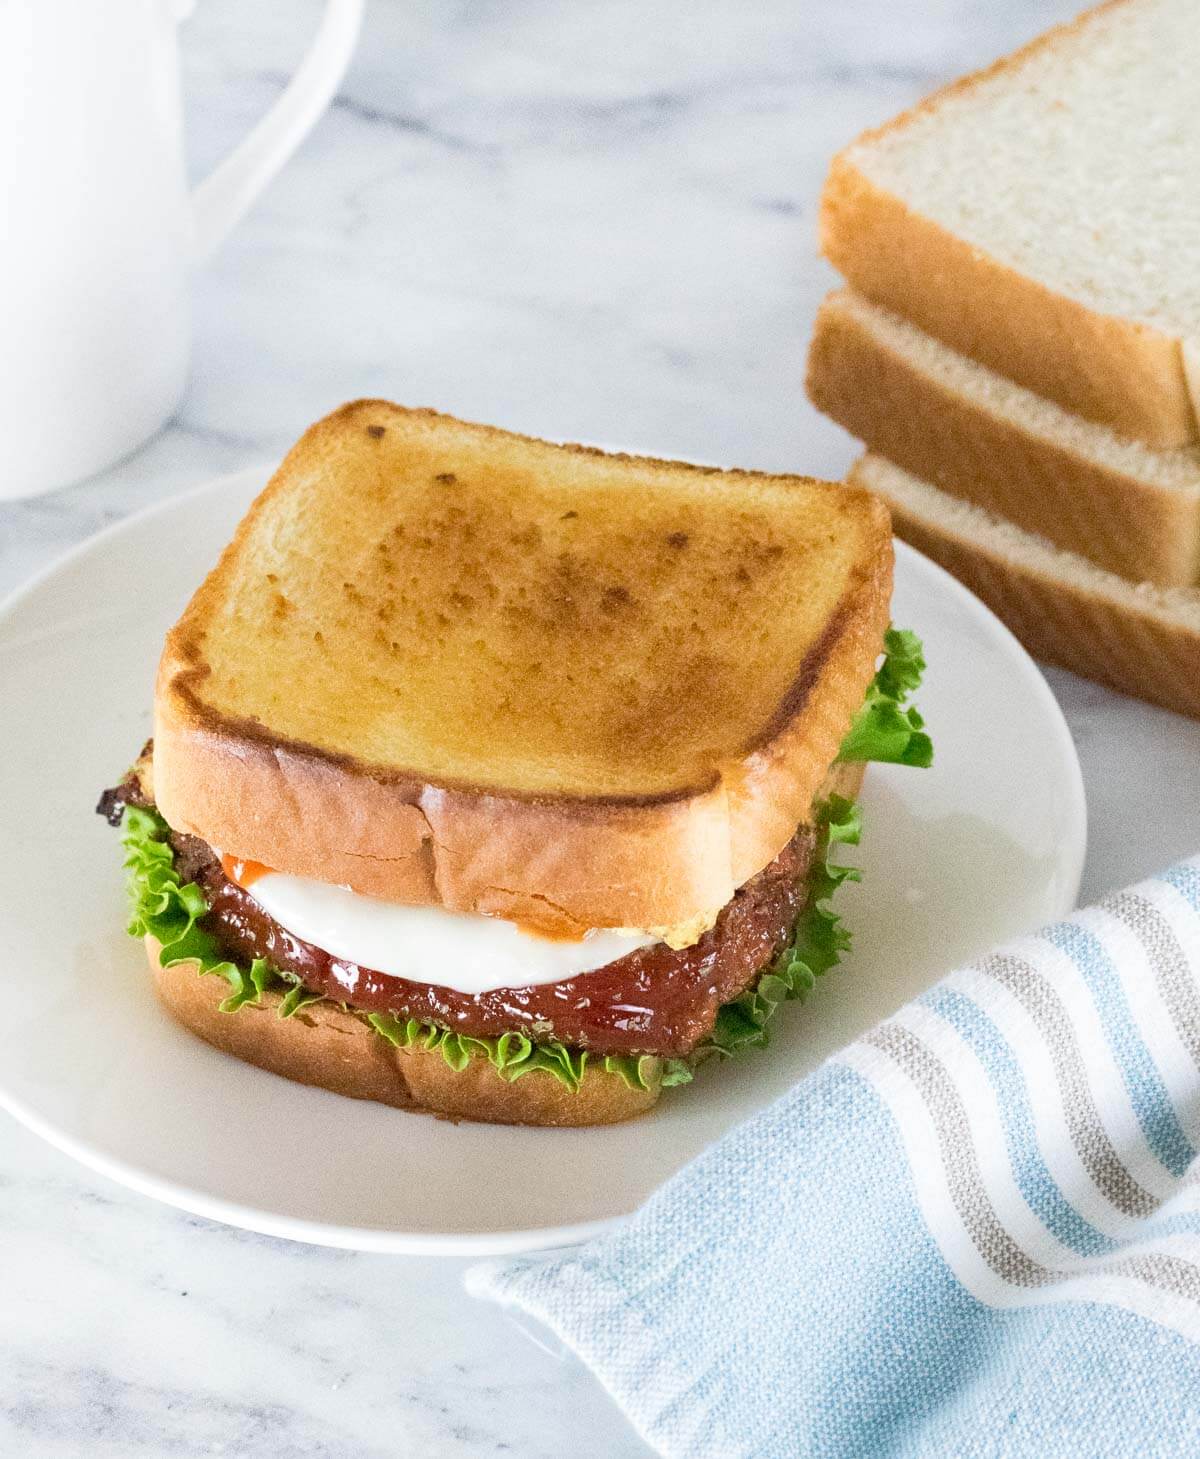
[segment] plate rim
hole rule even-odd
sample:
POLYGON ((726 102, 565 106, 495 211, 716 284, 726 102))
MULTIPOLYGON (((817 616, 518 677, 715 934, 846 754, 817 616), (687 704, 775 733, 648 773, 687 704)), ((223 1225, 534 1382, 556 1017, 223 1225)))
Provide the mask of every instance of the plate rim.
MULTIPOLYGON (((622 1225, 634 1211, 584 1222, 486 1232, 444 1233, 398 1232, 390 1228, 338 1225, 274 1213, 212 1195, 193 1186, 150 1174, 125 1160, 111 1156, 56 1126, 0 1083, 0 1107, 31 1132, 93 1172, 177 1210, 271 1237, 331 1248, 395 1255, 463 1257, 505 1256, 577 1245, 622 1225)), ((895 539, 896 560, 908 560, 997 637, 1028 680, 1050 726, 1067 776, 1064 786, 1069 842, 1057 850, 1065 877, 1062 904, 1052 915, 1061 917, 1075 909, 1086 857, 1088 816, 1082 766, 1065 714, 1037 663, 1012 632, 986 604, 936 562, 901 540, 895 539)), ((206 479, 117 519, 62 552, 0 599, 0 621, 53 577, 116 537, 197 497, 268 481, 274 466, 253 464, 206 479)))

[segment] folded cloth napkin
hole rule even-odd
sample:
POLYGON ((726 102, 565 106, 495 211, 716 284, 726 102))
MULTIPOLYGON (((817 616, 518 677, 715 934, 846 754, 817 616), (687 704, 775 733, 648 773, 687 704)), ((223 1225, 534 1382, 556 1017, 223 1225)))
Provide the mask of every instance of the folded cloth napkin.
POLYGON ((571 1252, 484 1264, 468 1274, 468 1289, 538 1317, 592 1368, 645 1439, 663 1455, 793 1459, 797 1456, 1175 1456, 1200 1452, 1200 958, 1200 857, 956 972, 698 1157, 618 1230, 571 1252))

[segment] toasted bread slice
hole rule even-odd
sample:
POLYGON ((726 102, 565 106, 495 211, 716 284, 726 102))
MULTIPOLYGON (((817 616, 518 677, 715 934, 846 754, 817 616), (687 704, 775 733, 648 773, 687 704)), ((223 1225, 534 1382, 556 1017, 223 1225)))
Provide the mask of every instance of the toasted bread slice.
POLYGON ((835 158, 822 200, 821 247, 857 290, 907 317, 954 348, 1078 414, 1155 445, 1169 447, 1196 441, 1200 374, 1200 195, 1193 184, 1200 171, 1200 128, 1196 123, 1196 77, 1200 72, 1200 34, 1194 0, 1114 0, 1053 31, 994 66, 945 89, 882 128, 869 132, 835 158))
POLYGON ((899 316, 845 289, 830 295, 819 310, 808 365, 808 392, 815 404, 864 441, 868 448, 946 491, 961 496, 1124 577, 1166 586, 1193 586, 1200 577, 1200 448, 1160 450, 1120 437, 1106 427, 1086 421, 950 349, 899 316))
POLYGON ((946 568, 975 592, 1000 617, 1033 654, 1131 695, 1200 718, 1200 592, 1132 583, 917 478, 884 458, 868 454, 853 466, 849 479, 883 496, 891 508, 898 534, 946 568))
POLYGON ((807 811, 870 681, 887 622, 893 556, 887 510, 866 492, 802 478, 722 471, 558 446, 379 401, 358 401, 316 424, 290 453, 167 639, 156 688, 154 783, 158 807, 173 826, 243 858, 383 896, 564 927, 670 927, 714 911, 779 852, 807 811))

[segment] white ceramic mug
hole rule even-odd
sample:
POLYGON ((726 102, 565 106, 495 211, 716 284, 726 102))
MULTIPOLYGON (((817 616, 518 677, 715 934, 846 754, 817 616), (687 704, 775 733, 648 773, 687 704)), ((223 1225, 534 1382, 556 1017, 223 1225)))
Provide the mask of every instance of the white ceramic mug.
POLYGON ((185 387, 190 349, 189 274, 235 224, 324 110, 348 64, 361 20, 362 0, 328 0, 319 33, 287 89, 237 150, 189 196, 184 177, 177 27, 191 0, 0 0, 0 499, 33 495, 87 477, 138 447, 172 415, 185 387))

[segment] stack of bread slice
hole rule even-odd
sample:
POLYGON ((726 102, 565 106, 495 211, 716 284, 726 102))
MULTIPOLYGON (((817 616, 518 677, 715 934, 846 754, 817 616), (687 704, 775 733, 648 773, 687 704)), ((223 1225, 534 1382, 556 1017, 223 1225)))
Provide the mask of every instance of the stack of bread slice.
POLYGON ((852 286, 829 296, 818 315, 808 370, 809 396, 868 447, 850 477, 888 500, 898 532, 979 592, 1036 655, 1170 708, 1200 716, 1200 11, 1195 0, 1113 0, 860 139, 835 159, 822 199, 822 248, 852 286))

